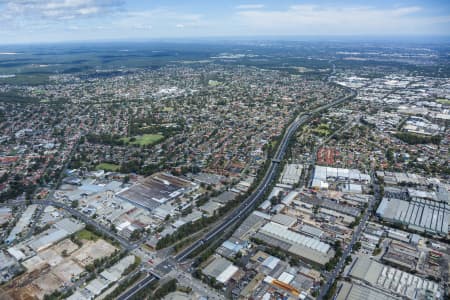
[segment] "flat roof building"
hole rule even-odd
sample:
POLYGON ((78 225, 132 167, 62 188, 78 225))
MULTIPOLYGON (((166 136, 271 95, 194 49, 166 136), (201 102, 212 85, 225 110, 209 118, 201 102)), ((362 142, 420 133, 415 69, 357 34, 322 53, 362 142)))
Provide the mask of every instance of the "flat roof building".
POLYGON ((324 243, 318 239, 310 237, 300 234, 288 229, 288 227, 273 222, 269 222, 260 229, 256 237, 271 245, 279 247, 291 253, 308 261, 309 262, 323 266, 334 256, 334 251, 329 244, 324 243))
POLYGON ((271 221, 282 225, 288 227, 292 227, 297 222, 297 218, 287 215, 279 213, 277 214, 272 216, 271 221))
POLYGON ((335 300, 358 300, 362 299, 369 300, 399 300, 403 298, 393 296, 390 294, 371 287, 353 283, 349 283, 344 281, 338 286, 336 297, 335 300))
POLYGON ((298 183, 300 179, 300 177, 302 173, 303 165, 299 164, 287 164, 284 169, 280 179, 280 182, 283 184, 290 185, 294 185, 298 183))
POLYGON ((7 239, 6 238, 6 243, 10 243, 14 241, 15 240, 17 235, 24 231, 26 227, 30 224, 32 218, 38 206, 39 205, 32 204, 34 205, 29 205, 23 213, 19 220, 11 231, 7 239))
POLYGON ((313 179, 312 184, 312 188, 324 189, 328 189, 328 182, 332 182, 339 181, 345 183, 347 187, 347 191, 359 193, 360 191, 358 183, 363 184, 367 184, 371 182, 371 176, 363 173, 358 170, 354 169, 347 169, 330 167, 322 166, 315 166, 313 179), (354 185, 350 185, 351 182, 354 185))
POLYGON ((119 192, 117 196, 136 205, 152 210, 170 200, 177 198, 185 193, 190 192, 199 186, 192 182, 164 173, 157 173, 145 178, 136 184, 119 192))
POLYGON ((383 265, 366 257, 357 257, 351 266, 349 276, 366 283, 383 291, 387 291, 401 297, 405 297, 411 299, 419 299, 426 295, 430 296, 433 299, 439 299, 442 295, 441 289, 437 283, 405 272, 398 269, 383 265))
POLYGON ((450 207, 448 204, 435 202, 436 201, 422 199, 417 201, 415 200, 410 201, 393 198, 383 198, 376 212, 378 216, 389 222, 403 224, 409 227, 410 229, 435 234, 444 235, 448 234, 450 207))
POLYGON ((224 258, 220 257, 215 257, 212 262, 207 265, 203 270, 202 272, 207 276, 214 278, 219 282, 221 283, 225 283, 240 269, 236 266, 235 266, 229 261, 224 258))

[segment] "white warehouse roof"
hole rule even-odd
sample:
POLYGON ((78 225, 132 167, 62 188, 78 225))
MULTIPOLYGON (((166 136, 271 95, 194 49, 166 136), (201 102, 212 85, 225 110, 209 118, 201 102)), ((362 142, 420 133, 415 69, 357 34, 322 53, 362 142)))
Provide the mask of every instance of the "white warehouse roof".
POLYGON ((226 283, 239 269, 238 267, 233 265, 229 265, 217 278, 217 282, 218 281, 222 283, 226 283))
POLYGON ((330 245, 324 243, 317 239, 311 238, 301 234, 294 232, 290 230, 285 226, 276 223, 270 222, 261 228, 261 231, 266 232, 272 235, 277 236, 281 239, 285 239, 289 242, 301 245, 320 252, 326 254, 330 248, 330 245))

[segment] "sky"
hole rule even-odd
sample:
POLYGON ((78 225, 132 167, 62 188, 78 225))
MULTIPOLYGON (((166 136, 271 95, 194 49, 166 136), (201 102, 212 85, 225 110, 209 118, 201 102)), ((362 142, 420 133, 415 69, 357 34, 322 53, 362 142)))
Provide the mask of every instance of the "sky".
POLYGON ((138 40, 190 38, 274 37, 303 36, 375 36, 450 36, 450 0, 331 0, 327 1, 317 0, 302 1, 298 0, 263 0, 259 1, 207 0, 0 0, 0 44, 27 43, 49 43, 65 41, 138 40))

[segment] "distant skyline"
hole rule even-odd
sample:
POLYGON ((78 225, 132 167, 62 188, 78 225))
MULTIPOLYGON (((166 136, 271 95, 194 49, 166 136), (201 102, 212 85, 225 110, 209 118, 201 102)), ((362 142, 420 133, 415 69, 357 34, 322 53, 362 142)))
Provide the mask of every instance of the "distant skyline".
POLYGON ((174 0, 0 0, 0 43, 5 44, 73 41, 140 40, 175 38, 244 37, 270 36, 274 37, 293 36, 408 36, 412 37, 425 36, 450 36, 450 1, 425 0, 399 1, 392 0, 368 1, 289 1, 285 0, 245 1, 216 1, 194 0, 186 1, 174 0))

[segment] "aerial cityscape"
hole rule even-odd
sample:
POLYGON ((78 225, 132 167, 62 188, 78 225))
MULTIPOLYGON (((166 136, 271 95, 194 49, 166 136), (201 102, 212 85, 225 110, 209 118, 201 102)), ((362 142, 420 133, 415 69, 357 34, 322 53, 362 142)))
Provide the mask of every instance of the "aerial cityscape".
POLYGON ((204 299, 413 300, 450 299, 450 4, 445 1, 412 1, 408 4, 385 1, 368 5, 362 1, 327 2, 275 1, 213 3, 199 0, 188 1, 82 0, 0 0, 0 95, 0 300, 29 300, 154 299, 175 300, 204 299))

